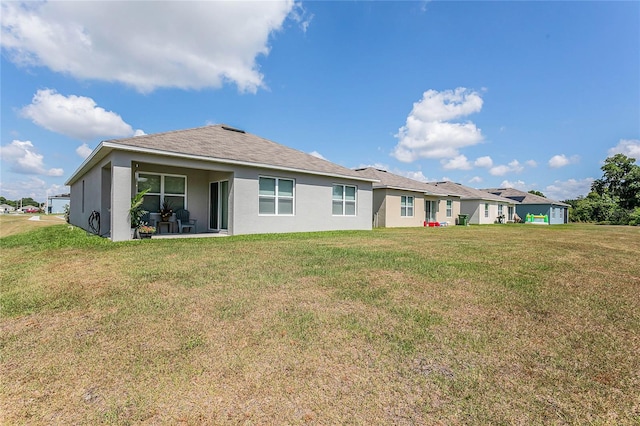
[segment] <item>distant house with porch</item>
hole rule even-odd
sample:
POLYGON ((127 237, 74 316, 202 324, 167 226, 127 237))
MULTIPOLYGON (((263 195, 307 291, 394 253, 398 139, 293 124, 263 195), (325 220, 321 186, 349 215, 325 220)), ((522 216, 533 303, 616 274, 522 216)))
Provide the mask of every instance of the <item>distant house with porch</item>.
POLYGON ((516 201, 480 190, 449 181, 433 182, 426 183, 435 191, 444 192, 460 196, 460 214, 467 215, 467 224, 492 224, 498 222, 505 222, 513 218, 515 211, 516 201))
POLYGON ((384 170, 369 167, 355 170, 365 176, 377 180, 373 185, 373 227, 400 227, 423 226, 427 224, 455 224, 455 220, 460 211, 460 196, 449 194, 444 191, 437 191, 432 187, 423 182, 394 174, 384 170))
POLYGON ((525 218, 533 216, 537 218, 541 218, 546 217, 546 222, 542 219, 538 220, 538 223, 557 224, 561 224, 568 223, 568 210, 570 206, 568 204, 553 200, 534 194, 518 190, 514 188, 490 188, 482 190, 489 193, 511 199, 518 202, 516 205, 516 212, 523 221, 528 220, 525 218))
POLYGON ((174 210, 187 209, 191 218, 197 219, 195 232, 200 233, 217 232, 232 235, 266 233, 338 230, 370 230, 372 226, 372 185, 375 180, 345 167, 225 125, 203 127, 101 142, 66 182, 71 188, 70 223, 89 231, 89 218, 101 217, 99 234, 118 241, 131 239, 129 211, 131 200, 142 188, 150 190, 144 198, 144 208, 153 213, 158 212, 166 200, 174 210))

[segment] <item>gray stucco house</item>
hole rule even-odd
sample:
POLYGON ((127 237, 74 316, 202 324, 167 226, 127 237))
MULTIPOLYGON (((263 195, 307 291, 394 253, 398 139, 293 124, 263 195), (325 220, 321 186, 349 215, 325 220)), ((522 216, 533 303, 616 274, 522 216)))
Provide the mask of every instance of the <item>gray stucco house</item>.
POLYGON ((158 212, 164 200, 170 202, 174 209, 187 209, 196 221, 196 233, 221 232, 231 235, 266 233, 338 230, 368 230, 372 228, 372 183, 376 180, 339 165, 225 125, 203 127, 101 142, 66 182, 71 188, 70 223, 88 230, 90 216, 94 211, 100 214, 100 234, 114 241, 131 239, 129 211, 131 200, 140 189, 150 188, 143 205, 151 212, 158 212))
POLYGON ((518 202, 516 206, 516 212, 520 218, 525 222, 527 215, 543 216, 547 216, 547 224, 561 224, 568 223, 568 210, 570 206, 568 204, 552 200, 541 196, 518 190, 514 188, 491 188, 482 190, 492 194, 508 198, 518 202))
POLYGON ((377 180, 373 185, 373 227, 401 227, 424 226, 425 223, 454 224, 461 208, 460 196, 446 193, 446 191, 436 190, 431 186, 423 182, 397 175, 384 170, 369 167, 355 170, 365 176, 377 180))
POLYGON ((467 222, 470 224, 492 224, 502 220, 507 221, 512 219, 515 212, 516 201, 514 200, 449 181, 431 182, 426 184, 433 188, 433 191, 459 195, 461 201, 460 214, 467 215, 467 222))

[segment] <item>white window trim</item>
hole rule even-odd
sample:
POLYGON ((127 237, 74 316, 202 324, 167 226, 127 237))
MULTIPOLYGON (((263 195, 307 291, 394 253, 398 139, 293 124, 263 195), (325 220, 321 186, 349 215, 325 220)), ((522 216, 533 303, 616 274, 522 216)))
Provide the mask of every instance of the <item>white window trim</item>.
POLYGON ((453 216, 453 200, 448 200, 450 199, 446 200, 446 217, 449 218, 453 216))
POLYGON ((339 217, 356 217, 358 210, 358 187, 355 185, 351 185, 334 183, 332 186, 331 204, 332 210, 332 216, 339 217), (338 186, 343 187, 342 194, 342 214, 333 214, 333 202, 341 200, 333 199, 333 187, 338 186), (346 200, 346 187, 351 187, 355 189, 355 200, 351 201, 352 200, 346 200), (354 204, 354 214, 346 214, 346 206, 347 202, 354 204))
POLYGON ((186 175, 163 173, 140 171, 135 172, 136 184, 136 192, 139 192, 138 187, 138 180, 140 174, 147 175, 151 175, 160 176, 160 193, 152 192, 146 193, 149 195, 156 195, 160 197, 160 203, 159 208, 161 208, 164 201, 165 196, 174 197, 184 197, 184 209, 188 211, 188 205, 187 203, 188 199, 187 195, 188 191, 188 180, 186 175), (184 186, 185 190, 184 194, 166 193, 165 194, 164 187, 165 189, 164 176, 175 177, 179 177, 184 178, 184 186))
POLYGON ((487 218, 489 217, 489 209, 490 211, 489 203, 484 203, 484 217, 487 218))
POLYGON ((275 213, 260 213, 260 208, 258 204, 258 207, 258 216, 295 216, 296 210, 296 204, 295 200, 296 194, 296 180, 292 178, 285 178, 273 176, 260 175, 258 179, 258 203, 259 203, 260 198, 265 198, 274 199, 275 203, 275 213), (260 178, 269 179, 275 179, 275 196, 267 195, 260 195, 260 178), (279 194, 279 180, 286 180, 292 182, 293 194, 292 196, 285 196, 279 194), (281 199, 292 199, 292 213, 279 213, 279 205, 278 201, 281 199))
POLYGON ((406 218, 413 218, 415 213, 415 198, 416 197, 412 196, 401 195, 400 202, 400 216, 406 218), (404 208, 407 213, 403 215, 403 207, 402 200, 404 197, 405 198, 407 202, 410 198, 411 200, 411 205, 405 202, 404 208), (411 213, 409 216, 408 211, 409 207, 411 209, 411 213))

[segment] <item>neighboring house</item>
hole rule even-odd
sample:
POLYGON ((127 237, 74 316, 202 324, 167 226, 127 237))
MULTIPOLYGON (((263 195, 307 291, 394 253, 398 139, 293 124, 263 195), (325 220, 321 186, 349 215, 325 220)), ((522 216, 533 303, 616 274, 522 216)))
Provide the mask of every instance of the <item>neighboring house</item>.
POLYGON ((461 201, 460 214, 467 215, 467 223, 472 224, 492 224, 497 222, 510 220, 514 217, 516 202, 508 198, 501 197, 490 193, 449 181, 428 183, 426 184, 432 186, 434 191, 443 192, 460 196, 461 201))
POLYGON ((89 219, 94 211, 100 214, 100 234, 109 236, 114 241, 131 239, 129 211, 131 199, 139 191, 146 188, 150 190, 144 198, 144 207, 151 212, 158 212, 163 202, 168 201, 174 210, 181 208, 189 210, 191 218, 196 219, 196 232, 223 232, 229 235, 336 230, 371 230, 373 180, 347 168, 225 125, 217 125, 101 142, 66 183, 71 189, 70 223, 89 230, 89 219))
POLYGON ((14 207, 7 204, 0 204, 0 214, 10 213, 11 212, 15 211, 15 209, 14 207))
POLYGON ((490 193, 511 199, 518 202, 516 206, 516 212, 520 218, 525 222, 527 215, 542 216, 547 216, 548 221, 545 223, 552 224, 561 224, 568 223, 568 210, 570 206, 567 204, 549 199, 548 198, 525 192, 512 188, 492 188, 482 190, 490 193))
POLYGON ((46 211, 49 214, 63 214, 66 206, 70 205, 70 194, 61 194, 59 195, 49 196, 47 200, 47 204, 46 211))
POLYGON ((355 170, 362 175, 379 181, 373 184, 373 227, 401 227, 424 226, 425 222, 454 224, 460 209, 460 196, 447 195, 442 191, 436 191, 425 183, 391 173, 386 171, 369 167, 355 170))

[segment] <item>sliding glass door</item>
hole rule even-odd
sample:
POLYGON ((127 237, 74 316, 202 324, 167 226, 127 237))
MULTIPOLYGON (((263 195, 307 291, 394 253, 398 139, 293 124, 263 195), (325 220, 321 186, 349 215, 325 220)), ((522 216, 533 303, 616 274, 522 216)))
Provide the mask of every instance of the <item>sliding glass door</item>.
POLYGON ((227 230, 228 226, 229 182, 227 181, 222 181, 218 182, 214 182, 210 183, 210 201, 209 228, 213 230, 227 230))

